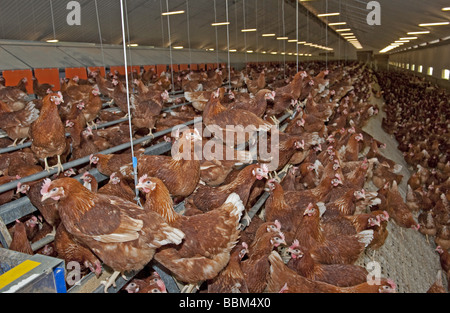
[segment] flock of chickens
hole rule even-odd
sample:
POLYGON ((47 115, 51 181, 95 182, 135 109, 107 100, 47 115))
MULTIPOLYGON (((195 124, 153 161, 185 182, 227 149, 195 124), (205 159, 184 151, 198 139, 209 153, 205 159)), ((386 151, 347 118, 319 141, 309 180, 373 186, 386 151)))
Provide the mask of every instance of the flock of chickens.
MULTIPOLYGON (((16 190, 0 194, 0 205, 26 195, 37 212, 31 216, 25 216, 9 228, 12 238, 10 249, 31 254, 40 253, 79 263, 84 273, 92 272, 99 276, 105 264, 115 272, 105 283, 105 292, 121 274, 138 273, 124 288, 124 292, 167 292, 164 283, 150 265, 156 260, 184 287, 182 292, 241 293, 281 292, 370 293, 396 292, 393 280, 372 276, 367 269, 354 264, 367 249, 378 250, 388 237, 387 224, 392 221, 401 227, 422 231, 431 214, 436 224, 436 241, 442 248, 440 253, 443 270, 448 273, 448 253, 447 220, 436 216, 448 216, 448 162, 446 158, 449 134, 427 128, 420 133, 436 135, 424 143, 439 159, 430 167, 435 157, 423 158, 417 163, 427 169, 426 183, 421 169, 411 179, 409 197, 405 202, 397 189, 402 177, 399 173, 399 166, 380 152, 384 145, 362 130, 369 118, 378 113, 379 107, 370 103, 374 73, 363 64, 330 62, 326 71, 322 62, 310 62, 298 71, 295 65, 249 65, 240 71, 231 70, 185 71, 158 76, 153 70, 130 73, 129 108, 124 75, 112 73, 104 77, 93 71, 87 80, 75 78, 64 80, 60 92, 53 92, 53 86, 33 82, 37 98, 27 102, 24 79, 15 87, 0 86, 0 126, 10 137, 1 139, 1 146, 15 145, 30 138, 31 147, 0 155, 1 185, 57 166, 59 172, 52 177, 18 185, 16 190), (216 146, 223 145, 225 157, 209 158, 194 153, 204 150, 212 139, 201 135, 211 126, 223 131, 230 125, 254 126, 257 131, 268 131, 268 141, 277 132, 279 161, 275 167, 267 159, 215 140, 216 146), (147 137, 151 139, 133 147, 138 169, 135 174, 130 148, 116 154, 101 154, 105 150, 130 141, 130 130, 127 121, 104 129, 96 128, 103 123, 120 119, 129 114, 133 139, 147 137), (160 138, 153 138, 152 134, 192 120, 197 117, 202 117, 202 130, 191 126, 188 130, 160 138), (164 140, 172 143, 172 152, 161 155, 145 155, 145 147, 164 140), (31 244, 50 234, 54 235, 54 241, 37 251, 31 250, 31 244), (67 169, 62 164, 88 156, 89 164, 67 169), (88 171, 94 168, 110 179, 101 183, 88 171), (257 215, 252 209, 264 195, 268 196, 257 215), (182 97, 170 98, 168 91, 183 90, 182 97), (118 110, 105 110, 102 96, 112 99, 106 104, 118 110), (416 205, 427 215, 415 220, 416 205), (374 192, 366 189, 370 181, 379 189, 374 192), (419 201, 429 201, 428 209, 419 201), (287 113, 287 123, 280 122, 287 113), (186 146, 191 148, 186 159, 186 146), (175 105, 168 112, 162 109, 175 105), (80 173, 80 179, 70 177, 80 173)), ((411 133, 398 120, 403 113, 399 96, 396 82, 384 86, 387 79, 378 76, 387 101, 388 119, 386 123, 402 144, 411 133)), ((429 292, 447 292, 438 283, 429 292)), ((425 122, 421 127, 430 128, 433 124, 425 122)))
POLYGON ((420 226, 419 231, 429 240, 429 236, 433 237, 436 245, 436 251, 440 256, 443 270, 449 275, 449 264, 447 252, 450 248, 450 160, 449 156, 450 138, 449 132, 450 106, 448 93, 424 79, 412 74, 391 72, 377 72, 379 83, 383 91, 383 95, 386 102, 385 108, 386 116, 382 123, 382 128, 388 133, 394 136, 398 142, 398 148, 403 154, 405 161, 411 166, 412 174, 407 183, 406 203, 412 212, 416 215, 420 226))

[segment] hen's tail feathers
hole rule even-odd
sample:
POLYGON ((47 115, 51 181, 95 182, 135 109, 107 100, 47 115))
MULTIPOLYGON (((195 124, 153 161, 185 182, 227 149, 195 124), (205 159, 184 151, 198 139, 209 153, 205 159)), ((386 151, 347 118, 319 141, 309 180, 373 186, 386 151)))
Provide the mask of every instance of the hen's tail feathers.
POLYGON ((251 152, 249 151, 236 151, 236 158, 238 162, 234 165, 249 164, 253 162, 253 158, 251 152))
POLYGON ((376 198, 371 200, 370 199, 369 206, 370 207, 381 204, 381 200, 380 198, 376 198))
POLYGON ((319 209, 320 215, 321 216, 325 213, 326 209, 326 206, 324 202, 317 202, 316 204, 319 209))
POLYGON ((310 133, 310 141, 311 145, 315 145, 320 143, 321 137, 320 137, 318 132, 312 132, 314 133, 310 133))
POLYGON ((284 263, 280 255, 276 250, 272 251, 268 258, 271 265, 270 268, 270 273, 272 274, 278 270, 279 271, 281 271, 284 264, 284 263))
POLYGON ((402 165, 398 164, 395 164, 393 169, 393 173, 397 173, 396 174, 400 172, 402 169, 403 168, 402 165))
POLYGON ((40 112, 39 110, 35 108, 35 104, 33 102, 29 102, 25 108, 25 110, 27 113, 25 121, 28 125, 35 121, 39 116, 40 112))
POLYGON ((164 234, 167 236, 165 240, 161 241, 162 245, 169 244, 180 244, 185 236, 185 234, 180 230, 176 228, 171 227, 167 227, 163 230, 163 234, 164 234))
POLYGON ((234 193, 233 193, 231 194, 230 194, 225 202, 225 204, 227 203, 231 203, 233 206, 231 213, 232 216, 238 215, 240 219, 242 213, 245 209, 243 203, 238 194, 234 193))
POLYGON ((442 286, 443 288, 442 272, 442 270, 438 270, 436 279, 436 283, 438 286, 442 286))
POLYGON ((369 229, 371 230, 366 230, 362 231, 357 234, 358 240, 359 242, 364 244, 366 248, 369 245, 373 239, 373 230, 369 229))

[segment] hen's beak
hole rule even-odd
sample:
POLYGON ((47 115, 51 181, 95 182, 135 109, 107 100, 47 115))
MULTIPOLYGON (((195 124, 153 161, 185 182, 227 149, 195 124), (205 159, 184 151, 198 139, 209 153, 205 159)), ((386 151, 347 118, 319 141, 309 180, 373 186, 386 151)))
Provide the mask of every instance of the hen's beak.
POLYGON ((151 191, 155 189, 156 185, 156 184, 153 183, 149 186, 142 183, 138 183, 136 186, 136 189, 141 190, 145 193, 149 193, 151 191))
POLYGON ((50 193, 44 193, 41 199, 41 203, 42 202, 51 197, 50 193))

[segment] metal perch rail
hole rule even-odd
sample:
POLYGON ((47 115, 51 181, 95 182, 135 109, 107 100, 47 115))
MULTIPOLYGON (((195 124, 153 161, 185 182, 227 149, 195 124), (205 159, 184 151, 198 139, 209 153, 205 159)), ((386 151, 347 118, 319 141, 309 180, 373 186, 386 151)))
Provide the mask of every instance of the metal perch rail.
MULTIPOLYGON (((23 149, 31 146, 31 142, 28 142, 23 144, 15 146, 8 147, 2 148, 0 150, 0 154, 11 152, 23 149)), ((96 126, 96 129, 100 129, 115 125, 124 122, 128 122, 128 118, 122 118, 116 120, 100 124, 96 126)), ((161 111, 162 113, 166 112, 170 112, 174 109, 182 106, 191 104, 191 102, 186 102, 184 103, 175 105, 165 108, 164 107, 161 111)), ((64 136, 68 137, 71 135, 67 132, 64 136)), ((107 111, 111 109, 103 109, 107 111)), ((115 108, 110 108, 115 110, 116 108, 114 107, 115 108)), ((117 111, 121 111, 117 108, 117 111)))
MULTIPOLYGON (((7 241, 4 235, 10 236, 2 232, 2 228, 7 231, 5 225, 12 223, 16 220, 38 210, 31 203, 27 196, 23 197, 0 206, 0 226, 0 242, 4 247, 8 247, 7 241)), ((170 133, 178 128, 191 125, 202 122, 202 118, 199 117, 192 120, 161 131, 149 136, 144 137, 98 152, 100 154, 109 154, 118 152, 140 143, 163 136, 170 133)), ((17 188, 17 183, 25 183, 45 178, 57 173, 57 169, 52 169, 49 171, 44 171, 4 184, 0 186, 0 193, 17 188)), ((177 283, 168 271, 160 264, 153 260, 151 264, 154 270, 158 272, 165 284, 168 292, 175 293, 181 292, 177 283)), ((171 148, 171 143, 165 142, 161 142, 146 148, 144 154, 158 155, 168 152, 171 148)), ((253 218, 256 213, 260 210, 269 196, 269 192, 264 192, 259 198, 255 204, 248 212, 249 217, 253 218)), ((126 280, 120 276, 116 282, 116 287, 111 286, 108 291, 113 292, 119 291, 128 281, 134 277, 136 273, 129 273, 126 280)), ((89 156, 88 156, 63 164, 63 170, 65 170, 89 163, 89 156)), ((54 240, 53 236, 48 236, 31 245, 34 252, 54 240)), ((69 292, 77 292, 84 282, 96 277, 92 272, 83 277, 79 284, 69 289, 69 292)), ((88 170, 97 180, 100 183, 108 179, 95 168, 88 170)), ((292 112, 285 114, 279 118, 280 126, 280 130, 284 130, 288 123, 280 124, 286 121, 289 117, 293 118, 292 112)), ((99 125, 99 127, 105 128, 129 120, 125 118, 99 125)), ((164 108, 162 112, 170 112, 171 110, 181 106, 190 104, 190 102, 175 105, 170 107, 164 108)), ((181 214, 184 210, 184 202, 175 206, 175 210, 181 214)), ((104 287, 100 285, 93 291, 99 293, 104 292, 104 287)), ((241 226, 242 229, 248 226, 247 220, 243 220, 241 226)), ((27 144, 15 147, 9 147, 17 150, 28 146, 27 144)), ((286 174, 282 171, 277 175, 281 178, 286 174)), ((0 149, 0 153, 8 152, 11 150, 0 149)), ((82 174, 75 176, 76 179, 80 179, 82 174)))

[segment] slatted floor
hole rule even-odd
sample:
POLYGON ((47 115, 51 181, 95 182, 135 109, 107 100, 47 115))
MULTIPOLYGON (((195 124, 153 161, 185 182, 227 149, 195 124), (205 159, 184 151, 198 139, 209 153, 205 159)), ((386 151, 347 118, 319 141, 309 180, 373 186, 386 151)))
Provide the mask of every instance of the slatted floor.
MULTIPOLYGON (((397 285, 399 293, 425 293, 435 281, 438 270, 440 269, 439 256, 434 250, 436 246, 431 236, 428 243, 425 236, 416 231, 398 227, 391 219, 388 226, 389 235, 384 245, 375 254, 373 258, 373 251, 369 250, 358 261, 359 265, 366 266, 369 262, 374 261, 379 262, 383 277, 391 278, 397 285)), ((381 126, 382 118, 387 115, 383 110, 384 103, 383 99, 379 99, 372 97, 371 101, 379 106, 380 110, 379 114, 371 118, 363 129, 376 139, 386 144, 386 149, 380 150, 384 155, 402 166, 401 174, 404 176, 399 187, 399 191, 405 199, 407 187, 407 182, 412 172, 412 168, 406 163, 400 150, 397 149, 397 141, 383 130, 381 126)), ((370 182, 367 187, 371 191, 378 189, 370 182)), ((444 286, 447 286, 446 281, 444 276, 444 286)))

